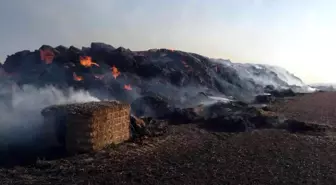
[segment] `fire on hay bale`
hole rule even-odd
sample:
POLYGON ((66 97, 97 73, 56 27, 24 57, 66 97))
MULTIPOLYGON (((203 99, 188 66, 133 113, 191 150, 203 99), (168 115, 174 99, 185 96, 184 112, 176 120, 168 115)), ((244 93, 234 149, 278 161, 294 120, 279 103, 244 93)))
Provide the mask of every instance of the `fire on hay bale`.
MULTIPOLYGON (((100 102, 94 102, 71 104, 50 106, 41 111, 43 116, 44 116, 46 128, 56 131, 58 142, 65 146, 67 152, 74 153, 96 151, 101 149, 110 144, 117 144, 127 140, 130 138, 130 105, 117 102, 118 101, 104 101, 100 102), (52 125, 52 127, 48 126, 52 125)), ((48 135, 48 130, 46 130, 44 134, 48 135)))

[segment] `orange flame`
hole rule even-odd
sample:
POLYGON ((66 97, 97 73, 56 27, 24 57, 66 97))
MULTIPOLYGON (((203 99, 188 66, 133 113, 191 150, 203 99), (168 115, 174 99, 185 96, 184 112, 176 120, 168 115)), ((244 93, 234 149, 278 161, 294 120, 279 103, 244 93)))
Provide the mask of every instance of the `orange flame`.
POLYGON ((73 74, 73 79, 76 81, 82 81, 83 79, 83 77, 81 76, 76 75, 75 71, 73 74))
POLYGON ((132 90, 131 85, 129 83, 128 85, 124 85, 124 89, 129 90, 129 91, 132 90))
POLYGON ((96 63, 92 62, 92 57, 88 56, 84 56, 83 58, 81 55, 80 60, 81 65, 83 65, 85 67, 92 67, 90 66, 95 65, 99 67, 100 66, 96 63))
POLYGON ((55 55, 52 50, 48 49, 44 49, 46 50, 40 50, 40 56, 41 60, 45 62, 47 64, 51 64, 53 61, 55 55))
POLYGON ((112 68, 112 75, 114 76, 115 80, 120 74, 119 70, 114 66, 112 68))

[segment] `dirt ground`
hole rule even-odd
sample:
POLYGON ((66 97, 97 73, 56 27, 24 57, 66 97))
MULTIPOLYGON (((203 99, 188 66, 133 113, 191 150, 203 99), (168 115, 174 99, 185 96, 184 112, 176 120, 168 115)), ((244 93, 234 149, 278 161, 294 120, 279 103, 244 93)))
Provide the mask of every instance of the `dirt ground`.
POLYGON ((336 125, 336 92, 320 92, 318 93, 308 94, 303 96, 299 96, 295 98, 288 100, 284 102, 279 102, 274 104, 273 109, 274 110, 282 114, 286 117, 295 119, 307 122, 310 122, 320 124, 336 125))
MULTIPOLYGON (((143 184, 251 184, 336 184, 336 140, 332 133, 327 135, 318 135, 296 134, 290 133, 284 130, 267 129, 241 133, 233 133, 215 132, 202 129, 198 124, 187 124, 170 126, 166 135, 146 140, 140 144, 127 143, 92 154, 86 154, 49 161, 40 159, 35 165, 0 168, 0 184, 143 184)), ((335 118, 334 113, 336 107, 332 102, 336 102, 336 93, 319 93, 300 97, 274 105, 274 109, 287 116, 317 122, 328 121, 330 125, 335 118)))

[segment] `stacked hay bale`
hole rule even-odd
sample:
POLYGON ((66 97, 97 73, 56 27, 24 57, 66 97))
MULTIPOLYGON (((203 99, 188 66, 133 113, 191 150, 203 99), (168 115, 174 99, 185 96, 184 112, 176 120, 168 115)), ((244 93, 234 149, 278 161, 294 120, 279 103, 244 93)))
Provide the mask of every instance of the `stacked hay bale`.
POLYGON ((42 113, 45 119, 45 125, 52 125, 56 131, 58 140, 62 145, 64 145, 69 153, 74 153, 96 151, 101 149, 110 144, 117 144, 129 139, 130 137, 130 105, 114 101, 104 101, 100 102, 94 102, 71 104, 61 105, 57 105, 45 108, 42 113))

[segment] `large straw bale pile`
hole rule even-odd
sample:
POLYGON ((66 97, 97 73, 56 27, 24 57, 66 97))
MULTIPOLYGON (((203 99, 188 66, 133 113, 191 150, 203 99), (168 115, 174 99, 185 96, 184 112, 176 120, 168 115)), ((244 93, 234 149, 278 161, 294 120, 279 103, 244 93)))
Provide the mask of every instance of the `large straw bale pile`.
POLYGON ((100 102, 94 102, 71 104, 61 105, 57 105, 45 108, 42 112, 42 114, 45 118, 45 125, 53 125, 53 128, 56 130, 58 141, 65 145, 68 152, 72 153, 96 151, 110 144, 117 144, 129 139, 130 137, 130 105, 121 103, 116 101, 104 101, 100 102))

